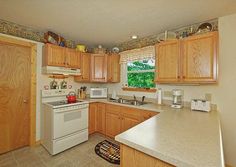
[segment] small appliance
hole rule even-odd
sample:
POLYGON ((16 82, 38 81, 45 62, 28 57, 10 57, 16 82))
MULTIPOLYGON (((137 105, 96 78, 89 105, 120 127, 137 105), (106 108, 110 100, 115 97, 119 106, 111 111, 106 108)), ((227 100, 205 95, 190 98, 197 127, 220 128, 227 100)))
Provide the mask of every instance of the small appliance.
POLYGON ((211 106, 210 101, 205 100, 201 99, 192 99, 191 102, 191 110, 202 111, 206 112, 210 112, 211 108, 211 106))
POLYGON ((90 98, 107 98, 108 90, 107 88, 90 88, 90 98))
POLYGON ((182 108, 183 106, 183 91, 179 89, 174 89, 173 91, 172 89, 172 94, 173 100, 172 98, 172 103, 171 107, 174 108, 182 108))

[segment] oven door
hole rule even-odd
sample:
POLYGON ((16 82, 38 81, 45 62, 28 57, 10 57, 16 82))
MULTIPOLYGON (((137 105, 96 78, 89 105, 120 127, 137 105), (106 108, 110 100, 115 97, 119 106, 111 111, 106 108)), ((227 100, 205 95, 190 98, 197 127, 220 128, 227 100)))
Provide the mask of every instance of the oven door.
POLYGON ((88 128, 88 108, 84 108, 80 109, 75 109, 64 111, 54 111, 53 128, 53 139, 55 139, 77 132, 88 128))

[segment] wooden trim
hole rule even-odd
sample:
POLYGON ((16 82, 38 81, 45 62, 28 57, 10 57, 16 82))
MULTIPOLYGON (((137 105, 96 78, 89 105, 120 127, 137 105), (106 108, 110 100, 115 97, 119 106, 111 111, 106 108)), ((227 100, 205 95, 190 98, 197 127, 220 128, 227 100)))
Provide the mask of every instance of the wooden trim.
POLYGON ((127 87, 123 87, 122 90, 127 91, 133 91, 146 92, 155 93, 156 91, 156 89, 154 88, 135 88, 127 87))
POLYGON ((29 142, 29 146, 34 146, 36 143, 36 61, 37 47, 35 43, 25 41, 8 37, 0 36, 0 40, 1 42, 5 42, 10 44, 19 45, 26 47, 30 47, 31 49, 31 80, 30 97, 30 129, 29 142))
POLYGON ((61 74, 52 74, 54 75, 50 75, 49 78, 58 79, 64 79, 69 77, 70 76, 66 76, 61 74))

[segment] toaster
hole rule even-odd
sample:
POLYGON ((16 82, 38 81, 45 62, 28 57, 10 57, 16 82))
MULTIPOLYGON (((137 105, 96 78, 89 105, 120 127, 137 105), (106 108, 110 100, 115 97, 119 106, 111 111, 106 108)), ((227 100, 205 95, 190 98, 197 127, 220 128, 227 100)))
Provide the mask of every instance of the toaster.
POLYGON ((191 110, 201 111, 208 112, 211 110, 211 105, 210 101, 205 100, 201 99, 192 99, 191 102, 191 110))

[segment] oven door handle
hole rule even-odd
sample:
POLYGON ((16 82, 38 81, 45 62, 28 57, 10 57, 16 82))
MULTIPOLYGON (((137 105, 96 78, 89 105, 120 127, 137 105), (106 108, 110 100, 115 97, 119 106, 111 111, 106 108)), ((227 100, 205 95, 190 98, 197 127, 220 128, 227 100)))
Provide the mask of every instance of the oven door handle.
POLYGON ((81 112, 83 110, 81 109, 73 109, 73 110, 59 111, 55 111, 56 114, 68 113, 81 112))

